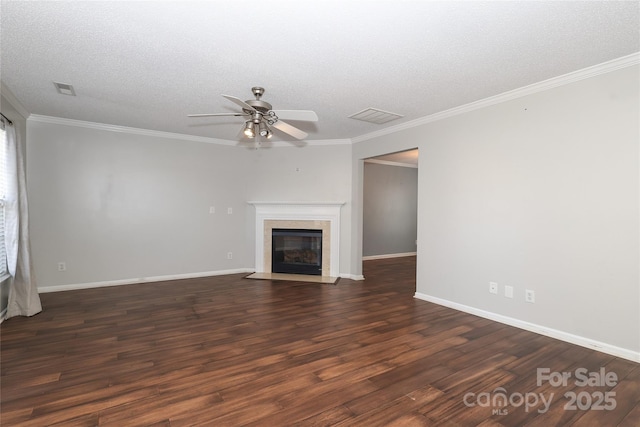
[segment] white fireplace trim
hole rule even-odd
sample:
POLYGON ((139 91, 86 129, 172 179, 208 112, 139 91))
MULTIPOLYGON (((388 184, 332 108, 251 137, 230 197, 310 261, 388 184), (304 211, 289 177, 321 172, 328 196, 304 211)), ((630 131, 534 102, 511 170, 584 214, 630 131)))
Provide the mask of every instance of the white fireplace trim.
POLYGON ((265 273, 264 258, 264 226, 265 220, 285 220, 294 221, 299 220, 330 221, 330 252, 329 275, 335 277, 339 277, 340 241, 340 218, 341 208, 346 202, 275 202, 249 201, 248 203, 254 206, 256 211, 255 234, 255 271, 259 273, 265 273))

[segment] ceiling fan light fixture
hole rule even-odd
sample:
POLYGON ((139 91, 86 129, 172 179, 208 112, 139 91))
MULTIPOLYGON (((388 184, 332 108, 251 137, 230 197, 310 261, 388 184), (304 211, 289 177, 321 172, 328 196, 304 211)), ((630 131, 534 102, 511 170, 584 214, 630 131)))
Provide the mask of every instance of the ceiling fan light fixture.
POLYGON ((249 121, 245 122, 244 134, 248 137, 251 138, 255 137, 255 133, 253 125, 253 122, 249 121))
POLYGON ((270 132, 265 122, 263 121, 262 120, 259 124, 259 135, 264 137, 265 136, 269 137, 268 136, 270 132))

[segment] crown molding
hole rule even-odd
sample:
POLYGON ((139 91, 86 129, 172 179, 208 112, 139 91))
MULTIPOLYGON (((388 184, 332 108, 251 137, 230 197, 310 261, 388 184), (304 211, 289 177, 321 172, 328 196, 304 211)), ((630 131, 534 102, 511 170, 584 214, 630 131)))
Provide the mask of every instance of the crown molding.
POLYGON ((349 139, 332 139, 330 140, 311 140, 289 141, 265 141, 258 144, 248 141, 239 143, 239 145, 252 149, 253 148, 272 148, 295 147, 302 148, 306 146, 317 146, 340 145, 351 145, 352 141, 349 139))
POLYGON ((176 139, 199 142, 212 143, 222 145, 236 146, 237 141, 230 141, 214 138, 152 130, 106 124, 56 117, 31 114, 28 120, 31 122, 36 122, 78 127, 114 132, 125 133, 146 136, 157 137, 171 139, 176 139))
MULTIPOLYGON (((114 132, 127 133, 131 134, 172 139, 176 139, 230 146, 241 146, 249 149, 254 148, 251 143, 207 137, 144 129, 107 124, 41 115, 32 114, 28 116, 29 121, 93 129, 114 132)), ((290 147, 295 146, 302 147, 306 146, 339 145, 352 145, 351 139, 336 139, 333 140, 291 141, 293 142, 281 141, 267 142, 262 148, 290 147)))
MULTIPOLYGON (((590 67, 552 78, 487 98, 417 119, 348 139, 317 140, 295 141, 291 142, 283 141, 268 142, 262 147, 266 148, 315 146, 332 145, 349 145, 412 128, 465 113, 547 90, 628 67, 640 64, 640 51, 632 54, 590 67)), ((237 141, 144 129, 55 117, 30 114, 3 82, 0 82, 2 94, 14 107, 18 112, 30 121, 80 127, 147 136, 202 142, 230 146, 242 146, 253 149, 252 145, 237 141)))
POLYGON ((352 138, 353 143, 357 143, 422 125, 455 116, 482 108, 519 98, 565 85, 632 66, 640 64, 640 51, 632 54, 596 65, 555 77, 487 98, 417 119, 352 138))
POLYGON ((0 93, 13 107, 25 120, 30 116, 29 112, 13 93, 6 85, 5 83, 0 80, 0 93))
POLYGON ((349 145, 353 144, 351 139, 330 139, 328 140, 313 140, 307 141, 309 145, 317 146, 330 145, 349 145))

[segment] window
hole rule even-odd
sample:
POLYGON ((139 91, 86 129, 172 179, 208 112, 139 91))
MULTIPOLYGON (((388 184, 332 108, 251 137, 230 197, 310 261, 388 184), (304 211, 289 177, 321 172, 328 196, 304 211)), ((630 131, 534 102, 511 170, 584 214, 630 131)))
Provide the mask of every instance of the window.
POLYGON ((0 280, 3 280, 8 274, 6 249, 5 244, 5 204, 7 192, 6 166, 7 148, 8 143, 4 127, 5 125, 3 121, 0 124, 0 280))

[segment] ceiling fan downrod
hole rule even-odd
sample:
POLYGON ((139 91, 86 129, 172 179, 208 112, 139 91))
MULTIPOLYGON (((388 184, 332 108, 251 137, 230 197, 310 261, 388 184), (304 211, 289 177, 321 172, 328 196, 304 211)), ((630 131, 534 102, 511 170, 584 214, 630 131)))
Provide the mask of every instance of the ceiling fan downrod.
POLYGON ((256 98, 256 100, 260 100, 261 96, 264 94, 265 90, 264 88, 260 87, 252 87, 252 92, 256 98))

